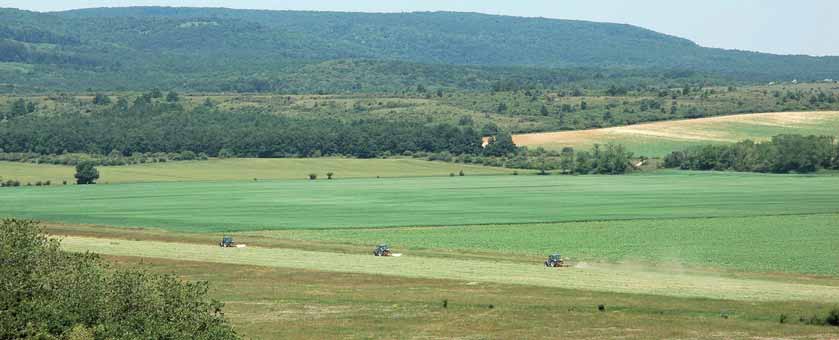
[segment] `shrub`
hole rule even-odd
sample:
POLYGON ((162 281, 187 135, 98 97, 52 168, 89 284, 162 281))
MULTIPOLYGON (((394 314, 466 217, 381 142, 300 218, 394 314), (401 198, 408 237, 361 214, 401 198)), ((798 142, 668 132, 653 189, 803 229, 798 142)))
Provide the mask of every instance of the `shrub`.
POLYGON ((317 178, 317 174, 313 173, 310 173, 308 176, 310 180, 316 180, 317 178))
POLYGON ((0 339, 237 339, 236 335, 223 316, 221 303, 208 298, 206 282, 191 283, 182 281, 173 275, 154 274, 140 269, 113 269, 95 254, 76 254, 63 251, 58 240, 48 238, 38 223, 19 220, 1 220, 0 225, 0 244, 15 245, 0 248, 0 257, 6 265, 0 266, 4 284, 0 286, 0 339))
POLYGON ((334 179, 333 178, 334 173, 333 172, 329 172, 326 174, 328 179, 330 180, 334 179))
POLYGON ((460 170, 459 175, 460 176, 465 176, 465 174, 463 170, 460 170))
POLYGON ((781 314, 779 317, 779 323, 782 324, 786 323, 788 318, 789 317, 785 314, 781 314))
POLYGON ((839 308, 833 308, 829 313, 826 319, 825 318, 825 322, 827 325, 839 327, 839 308))

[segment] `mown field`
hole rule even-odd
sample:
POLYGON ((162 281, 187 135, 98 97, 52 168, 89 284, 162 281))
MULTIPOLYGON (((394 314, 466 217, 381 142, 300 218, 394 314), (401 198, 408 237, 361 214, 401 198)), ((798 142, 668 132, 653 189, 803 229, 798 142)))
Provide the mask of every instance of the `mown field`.
POLYGON ((189 281, 210 281, 211 295, 225 302, 225 316, 231 320, 239 334, 252 339, 427 339, 450 338, 526 339, 583 338, 677 339, 746 339, 761 338, 830 339, 839 337, 839 330, 828 327, 803 325, 797 320, 828 312, 830 304, 798 301, 741 301, 644 295, 507 284, 332 272, 289 268, 131 257, 108 257, 121 266, 140 266, 156 272, 174 273, 189 281), (781 313, 791 320, 784 324, 779 323, 781 313), (597 311, 598 304, 604 304, 605 312, 597 311))
POLYGON ((839 111, 824 111, 822 112, 786 112, 751 114, 652 123, 592 130, 523 134, 514 136, 514 141, 517 145, 558 150, 568 146, 578 149, 589 149, 595 144, 615 143, 623 145, 636 154, 651 157, 660 157, 676 150, 680 150, 693 145, 727 143, 733 143, 747 139, 762 141, 780 134, 793 134, 839 136, 839 111))
MULTIPOLYGON (((225 312, 241 335, 251 338, 365 338, 611 338, 621 336, 632 338, 782 338, 827 339, 839 337, 837 328, 805 325, 814 315, 824 315, 839 302, 839 183, 836 176, 660 171, 623 176, 514 176, 504 169, 475 168, 462 177, 448 177, 454 164, 404 160, 216 160, 101 169, 105 181, 108 169, 145 169, 134 173, 139 182, 0 189, 0 216, 50 220, 48 232, 62 239, 65 250, 100 253, 121 266, 140 265, 154 271, 174 273, 187 280, 210 280, 212 296, 226 303, 225 312), (555 251, 571 258, 572 268, 550 269, 542 265, 545 256, 555 251), (387 241, 401 257, 377 258, 370 255, 373 245, 387 241), (243 249, 221 249, 216 244, 224 233, 249 246, 243 249), (306 181, 308 172, 336 172, 335 180, 306 181), (308 170, 328 166, 331 170, 308 170)), ((7 163, 31 167, 31 173, 54 171, 49 166, 7 163)))
POLYGON ((560 250, 578 262, 595 261, 617 263, 652 264, 674 267, 682 266, 712 268, 749 272, 771 272, 838 276, 839 269, 839 214, 819 215, 756 216, 728 218, 665 219, 620 221, 576 222, 537 224, 423 228, 261 231, 243 234, 285 239, 366 245, 388 242, 397 249, 434 249, 438 250, 505 253, 510 257, 543 256, 560 250))
POLYGON ((740 216, 828 213, 839 211, 839 181, 830 176, 772 175, 720 173, 666 172, 628 176, 482 176, 380 179, 243 181, 206 182, 171 182, 112 185, 6 188, 0 193, 0 215, 40 219, 45 221, 103 225, 156 227, 171 230, 200 232, 286 229, 464 225, 634 219, 740 216))
MULTIPOLYGON (((507 169, 409 159, 376 159, 366 160, 343 158, 271 159, 211 159, 207 161, 188 161, 122 166, 97 167, 100 173, 99 182, 103 184, 149 182, 220 181, 238 181, 294 179, 306 179, 312 172, 324 180, 328 173, 333 172, 336 179, 383 177, 412 177, 445 176, 462 171, 471 175, 511 174, 513 170, 507 169)), ((0 162, 0 179, 13 179, 21 181, 23 184, 49 180, 54 185, 60 184, 64 181, 74 183, 75 167, 67 166, 10 162, 0 162)))

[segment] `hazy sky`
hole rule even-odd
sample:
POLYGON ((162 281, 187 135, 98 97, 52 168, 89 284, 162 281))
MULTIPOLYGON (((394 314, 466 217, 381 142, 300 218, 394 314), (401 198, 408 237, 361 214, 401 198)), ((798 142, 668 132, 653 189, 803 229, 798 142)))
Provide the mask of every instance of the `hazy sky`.
POLYGON ((839 55, 839 27, 835 23, 839 17, 839 0, 710 0, 692 1, 670 0, 483 0, 458 1, 450 0, 293 0, 279 1, 257 0, 20 0, 0 0, 0 7, 11 7, 41 11, 52 11, 78 8, 161 5, 167 6, 218 7, 264 9, 316 10, 383 12, 432 11, 438 10, 478 12, 496 14, 627 23, 690 39, 704 46, 730 48, 785 54, 839 55))

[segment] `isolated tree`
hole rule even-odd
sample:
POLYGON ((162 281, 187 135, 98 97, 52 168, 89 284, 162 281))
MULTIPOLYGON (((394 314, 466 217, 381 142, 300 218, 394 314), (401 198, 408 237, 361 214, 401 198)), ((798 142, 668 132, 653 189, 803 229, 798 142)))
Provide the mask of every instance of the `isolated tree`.
POLYGON ((167 94, 166 98, 167 102, 174 103, 174 102, 178 102, 180 99, 178 93, 174 92, 175 91, 171 91, 167 94))
POLYGON ((18 99, 11 104, 10 113, 12 117, 23 115, 27 113, 28 113, 26 100, 22 99, 18 99))
POLYGON ((517 151, 517 147, 514 143, 510 134, 505 132, 499 132, 496 136, 492 137, 484 150, 484 154, 488 156, 497 156, 495 157, 503 156, 515 153, 517 151))
POLYGON ((576 167, 575 152, 573 148, 569 147, 566 147, 561 150, 560 157, 559 165, 560 169, 563 173, 570 174, 575 172, 576 167))
POLYGON ((91 161, 85 161, 80 163, 76 167, 76 172, 75 176, 77 184, 84 185, 91 184, 95 184, 99 177, 99 172, 95 167, 95 163, 91 161))
POLYGON ((162 91, 159 89, 153 89, 149 94, 151 98, 162 98, 163 96, 162 91))
POLYGON ((97 93, 94 97, 93 102, 95 105, 107 105, 111 103, 111 99, 107 96, 101 93, 97 93))

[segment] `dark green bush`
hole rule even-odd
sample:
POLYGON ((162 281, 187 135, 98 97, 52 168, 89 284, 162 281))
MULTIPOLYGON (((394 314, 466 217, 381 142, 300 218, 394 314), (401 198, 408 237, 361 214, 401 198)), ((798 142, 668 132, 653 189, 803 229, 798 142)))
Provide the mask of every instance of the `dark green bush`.
POLYGON ((182 281, 172 275, 157 275, 138 269, 114 269, 94 254, 81 254, 62 251, 58 240, 48 238, 37 223, 19 220, 2 220, 0 224, 0 275, 3 279, 0 291, 0 339, 237 339, 236 334, 223 317, 222 304, 207 297, 207 282, 190 283, 182 281))

